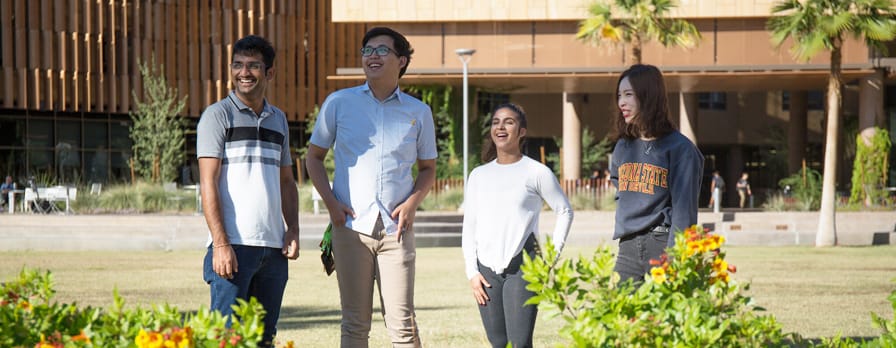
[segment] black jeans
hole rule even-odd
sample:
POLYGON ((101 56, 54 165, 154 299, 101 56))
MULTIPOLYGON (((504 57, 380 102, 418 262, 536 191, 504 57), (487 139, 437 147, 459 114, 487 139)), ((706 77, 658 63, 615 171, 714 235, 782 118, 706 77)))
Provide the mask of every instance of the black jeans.
POLYGON ((479 306, 480 313, 489 341, 493 347, 502 348, 506 347, 509 341, 513 347, 532 347, 534 327, 537 315, 537 305, 523 305, 534 293, 526 289, 528 282, 522 279, 522 272, 520 268, 523 258, 522 253, 526 252, 533 259, 536 255, 538 248, 534 234, 530 234, 522 251, 515 256, 503 273, 499 274, 479 263, 479 271, 492 288, 484 288, 490 300, 483 306, 479 306))
POLYGON ((656 228, 626 236, 620 239, 617 259, 614 269, 620 276, 620 282, 624 282, 631 278, 636 284, 640 284, 643 280, 645 275, 649 273, 651 267, 649 263, 650 259, 659 259, 664 252, 668 242, 669 232, 667 228, 656 228))

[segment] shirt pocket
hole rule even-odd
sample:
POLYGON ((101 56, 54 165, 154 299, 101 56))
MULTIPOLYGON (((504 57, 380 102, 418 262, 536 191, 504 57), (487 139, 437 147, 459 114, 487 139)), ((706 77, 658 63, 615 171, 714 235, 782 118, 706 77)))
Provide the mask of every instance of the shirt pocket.
POLYGON ((417 142, 418 134, 418 125, 416 119, 407 117, 401 117, 401 120, 392 124, 392 134, 393 139, 400 139, 399 144, 401 145, 410 144, 414 144, 417 142))

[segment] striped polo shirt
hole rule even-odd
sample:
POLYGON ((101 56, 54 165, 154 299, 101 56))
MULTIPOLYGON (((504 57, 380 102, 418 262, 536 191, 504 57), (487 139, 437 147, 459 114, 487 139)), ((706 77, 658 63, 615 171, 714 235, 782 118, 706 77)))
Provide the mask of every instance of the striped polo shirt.
POLYGON ((286 229, 281 210, 280 167, 292 165, 289 149, 288 126, 284 113, 265 101, 263 110, 259 116, 232 92, 227 97, 209 106, 203 113, 197 126, 197 158, 210 157, 222 159, 218 185, 220 210, 225 230, 231 244, 280 248, 283 244, 283 236, 286 229))

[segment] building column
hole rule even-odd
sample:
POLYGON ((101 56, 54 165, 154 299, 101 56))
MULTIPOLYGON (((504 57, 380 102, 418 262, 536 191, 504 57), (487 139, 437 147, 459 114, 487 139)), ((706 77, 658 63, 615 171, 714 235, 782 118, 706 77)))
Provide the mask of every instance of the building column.
POLYGON ((859 130, 866 142, 866 144, 870 144, 869 140, 874 134, 872 127, 882 127, 885 123, 884 104, 884 73, 882 69, 876 69, 874 73, 862 78, 859 83, 859 130))
POLYGON ((802 167, 802 161, 806 158, 807 138, 807 95, 807 91, 803 90, 801 91, 790 91, 789 108, 790 115, 789 116, 787 145, 788 161, 788 175, 800 171, 802 167))
POLYGON ((697 143, 697 131, 698 101, 697 95, 694 93, 689 93, 679 92, 679 131, 696 145, 697 143))
POLYGON ((562 175, 564 180, 576 180, 581 178, 581 136, 582 132, 581 125, 581 121, 576 109, 576 102, 581 99, 580 95, 566 92, 563 92, 562 131, 562 152, 561 156, 562 168, 562 175))

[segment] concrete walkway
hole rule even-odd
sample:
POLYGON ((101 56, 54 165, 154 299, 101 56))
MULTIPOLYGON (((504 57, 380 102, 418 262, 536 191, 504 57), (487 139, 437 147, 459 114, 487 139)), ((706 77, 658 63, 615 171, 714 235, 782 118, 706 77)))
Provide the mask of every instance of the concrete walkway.
MULTIPOLYGON (((207 230, 203 216, 193 215, 17 215, 0 214, 0 251, 19 250, 60 251, 95 250, 169 250, 202 249, 206 240, 207 230)), ((730 245, 814 245, 818 221, 818 212, 725 212, 721 213, 701 212, 698 218, 700 223, 725 236, 730 245)), ((896 212, 848 212, 837 214, 838 245, 867 245, 896 243, 896 212)), ((418 212, 415 228, 418 247, 459 246, 462 215, 456 213, 430 212, 418 212)), ((594 246, 611 242, 614 220, 614 212, 578 211, 575 216, 568 239, 569 245, 594 246)), ((301 214, 300 219, 302 250, 316 249, 328 220, 327 215, 301 214)), ((556 216, 548 210, 540 215, 540 228, 542 237, 552 232, 556 216)))

